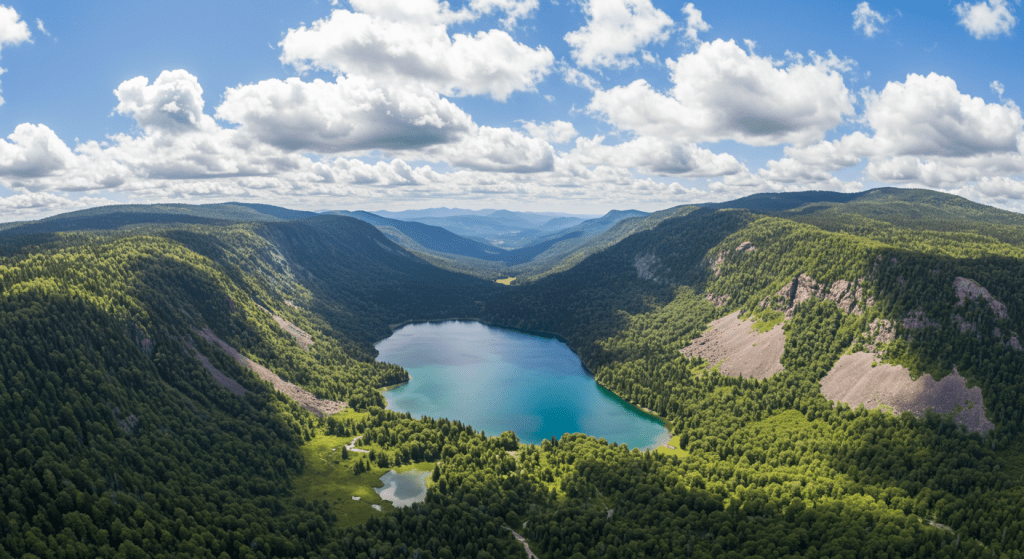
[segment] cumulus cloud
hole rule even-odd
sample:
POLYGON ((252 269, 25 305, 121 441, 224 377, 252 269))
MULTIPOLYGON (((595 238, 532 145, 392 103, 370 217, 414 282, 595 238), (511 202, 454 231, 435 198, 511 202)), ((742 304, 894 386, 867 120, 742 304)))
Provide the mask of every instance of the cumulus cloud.
POLYGON ((529 137, 508 128, 497 128, 481 126, 459 143, 442 147, 440 153, 443 159, 453 166, 482 171, 522 173, 533 173, 553 170, 555 154, 554 149, 545 140, 529 137))
POLYGON ((36 125, 24 123, 17 126, 12 134, 8 136, 9 141, 0 141, 0 176, 20 178, 33 178, 51 175, 65 169, 74 162, 75 155, 51 129, 42 124, 36 125))
MULTIPOLYGON (((0 49, 5 46, 11 45, 12 46, 20 44, 27 41, 31 42, 31 33, 26 23, 20 19, 19 15, 14 8, 0 5, 0 49)), ((0 106, 4 103, 3 97, 0 97, 0 106)), ((2 68, 0 68, 0 75, 6 71, 2 68)))
POLYGON ((685 37, 690 41, 694 43, 699 43, 698 32, 706 32, 712 27, 703 20, 701 11, 695 8, 693 3, 689 3, 681 9, 686 16, 686 22, 685 37))
MULTIPOLYGON (((444 95, 488 95, 497 100, 506 100, 514 91, 534 91, 538 83, 550 72, 554 57, 546 47, 532 48, 516 41, 506 32, 498 30, 481 31, 474 35, 458 34, 449 37, 446 24, 461 17, 432 0, 372 2, 362 0, 351 3, 358 11, 336 10, 327 18, 316 21, 310 26, 291 29, 280 43, 282 50, 281 61, 302 70, 316 68, 350 76, 370 76, 382 83, 430 88, 444 95)), ((496 5, 513 4, 499 1, 496 5)))
POLYGON ((475 14, 487 14, 497 11, 503 12, 506 16, 501 20, 503 25, 506 29, 510 29, 514 28, 519 20, 529 17, 539 7, 539 0, 471 0, 469 6, 469 10, 475 14))
POLYGON ((73 200, 66 195, 59 195, 47 192, 17 194, 0 198, 0 221, 23 221, 39 219, 60 213, 107 205, 115 204, 116 202, 105 198, 84 196, 73 200))
POLYGON ((985 103, 983 99, 960 93, 954 80, 931 72, 927 77, 911 73, 903 83, 891 82, 879 93, 868 91, 865 95, 864 118, 875 132, 871 151, 878 154, 964 157, 984 153, 1015 151, 1024 122, 1019 108, 1011 103, 1003 104, 985 103))
POLYGON ((955 7, 956 13, 959 17, 959 24, 966 28, 975 39, 995 38, 1001 35, 1009 35, 1017 21, 1015 17, 1008 7, 1006 0, 985 0, 976 4, 962 3, 955 7))
POLYGON ((853 30, 861 29, 867 37, 872 37, 881 30, 881 26, 885 24, 888 20, 878 12, 871 9, 868 2, 860 2, 852 13, 853 17, 853 30))
POLYGON ((41 19, 37 18, 36 21, 36 26, 39 31, 48 37, 52 35, 46 30, 44 23, 41 19))
POLYGON ((473 127, 471 118, 452 103, 432 91, 421 88, 386 88, 360 77, 339 77, 335 83, 318 80, 304 82, 297 78, 264 80, 258 83, 228 89, 216 113, 220 119, 239 124, 242 131, 264 142, 288 151, 303 150, 324 153, 374 149, 393 150, 412 149, 456 141, 473 127))
POLYGON ((202 127, 209 128, 216 126, 211 118, 203 114, 204 102, 202 98, 202 89, 196 77, 183 70, 163 71, 150 86, 148 78, 141 76, 122 82, 114 92, 119 101, 115 109, 120 114, 134 118, 143 129, 150 133, 162 132, 175 133, 198 130, 202 127))
POLYGON ((0 5, 0 47, 7 46, 13 46, 27 41, 31 41, 31 33, 26 23, 21 20, 20 16, 14 8, 0 5))
POLYGON ((653 42, 661 42, 668 38, 673 21, 668 15, 653 6, 649 0, 582 0, 582 6, 587 18, 587 25, 565 35, 564 39, 572 49, 572 56, 578 65, 591 68, 600 67, 624 68, 637 63, 636 59, 631 56, 638 48, 653 42))
POLYGON ((538 124, 532 121, 522 123, 523 127, 531 137, 553 143, 567 143, 574 139, 578 134, 573 124, 565 121, 554 121, 538 124))
POLYGON ((912 74, 903 82, 889 82, 881 92, 867 90, 863 93, 865 108, 862 120, 870 129, 869 133, 859 131, 848 134, 839 139, 807 146, 790 146, 785 149, 785 158, 769 162, 753 177, 772 183, 810 186, 825 180, 838 170, 856 165, 867 159, 862 175, 866 180, 944 190, 974 197, 1009 196, 1024 171, 1024 117, 1014 103, 985 103, 982 99, 961 93, 952 79, 932 73, 927 76, 912 74))
POLYGON ((638 169, 645 173, 657 175, 669 175, 695 177, 708 177, 735 174, 745 169, 737 159, 728 153, 717 154, 692 143, 682 143, 649 137, 642 137, 616 145, 604 145, 604 136, 596 136, 592 138, 577 138, 575 149, 569 154, 569 158, 576 162, 589 166, 598 165, 608 165, 638 169))
POLYGON ((976 190, 985 196, 994 197, 999 197, 1017 200, 1024 200, 1024 180, 1020 180, 1007 177, 984 177, 976 183, 976 190))
POLYGON ((645 80, 641 79, 630 84, 595 93, 588 109, 621 129, 631 130, 641 135, 670 139, 682 142, 703 142, 729 139, 758 146, 786 143, 808 144, 821 139, 826 132, 854 113, 853 97, 845 85, 841 73, 852 63, 833 56, 823 57, 812 54, 810 64, 796 58, 783 68, 770 58, 746 52, 732 41, 715 40, 701 45, 698 51, 668 62, 674 87, 667 95, 657 91, 645 80))

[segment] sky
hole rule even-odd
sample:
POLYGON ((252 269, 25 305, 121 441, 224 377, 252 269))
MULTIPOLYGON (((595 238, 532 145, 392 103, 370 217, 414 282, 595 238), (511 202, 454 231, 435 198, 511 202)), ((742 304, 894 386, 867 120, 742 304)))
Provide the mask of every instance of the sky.
POLYGON ((1024 98, 1021 0, 926 2, 663 2, 652 0, 309 0, 242 0, 156 2, 33 0, 0 4, 0 221, 22 221, 105 204, 255 202, 301 209, 397 210, 447 206, 596 214, 612 209, 656 210, 687 203, 728 200, 759 192, 813 190, 853 192, 884 186, 932 188, 1012 211, 1024 211, 1024 118, 1016 100, 1024 98))

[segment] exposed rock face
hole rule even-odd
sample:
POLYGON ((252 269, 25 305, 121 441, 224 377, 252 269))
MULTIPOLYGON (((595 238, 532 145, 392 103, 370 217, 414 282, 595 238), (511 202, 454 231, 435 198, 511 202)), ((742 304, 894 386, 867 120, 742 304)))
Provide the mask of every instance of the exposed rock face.
POLYGON ((768 298, 761 302, 761 307, 766 307, 774 300, 776 309, 784 311, 787 318, 792 317, 795 307, 801 303, 813 297, 835 302, 839 308, 845 312, 859 314, 863 312, 859 305, 863 298, 863 289, 852 282, 845 280, 837 280, 828 286, 820 284, 808 275, 800 273, 792 281, 775 293, 774 297, 768 298))
POLYGON ((976 326, 973 324, 964 320, 959 314, 954 314, 953 317, 954 322, 957 324, 960 333, 964 333, 976 330, 976 326))
POLYGON ((187 349, 186 353, 190 354, 197 359, 200 363, 211 375, 218 384, 229 391, 236 396, 244 396, 248 391, 236 381, 226 375, 212 364, 207 357, 198 351, 191 342, 185 342, 187 349))
POLYGON ((757 250, 755 246, 749 241, 745 241, 736 247, 735 251, 740 251, 749 252, 757 250))
POLYGON ((121 418, 121 412, 120 408, 115 406, 111 410, 114 418, 120 428, 127 434, 133 434, 135 431, 139 423, 139 419, 135 414, 131 414, 124 418, 121 418))
POLYGON ((770 332, 760 333, 752 328, 753 321, 739 321, 739 310, 711 323, 707 332, 679 351, 689 357, 702 357, 712 366, 718 365, 721 373, 734 377, 765 379, 781 371, 783 367, 780 362, 784 350, 785 338, 782 324, 776 325, 770 332))
POLYGON ((726 251, 722 251, 717 254, 715 259, 712 263, 713 270, 716 277, 720 275, 721 271, 720 269, 722 264, 724 263, 727 252, 726 251))
POLYGON ((241 354, 235 349, 215 335, 209 328, 205 327, 202 331, 197 329, 196 333, 211 343, 216 345, 240 364, 254 372, 262 379, 271 383, 275 389, 294 400, 303 407, 317 415, 323 417, 339 412, 347 406, 345 402, 326 400, 321 399, 304 389, 294 384, 284 380, 264 366, 241 354))
POLYGON ((259 308, 271 315, 280 328, 290 335, 301 348, 307 351, 314 343, 311 336, 307 333, 300 329, 292 323, 275 314, 265 307, 258 304, 259 308))
POLYGON ((940 324, 930 319, 924 311, 917 310, 919 311, 913 311, 908 314, 908 317, 903 320, 903 326, 908 329, 919 329, 927 327, 939 327, 940 324))
POLYGON ((967 388, 965 379, 954 369, 952 374, 937 382, 928 374, 914 381, 905 367, 877 363, 878 356, 872 353, 860 352, 842 356, 827 375, 820 381, 822 394, 832 401, 842 401, 854 407, 863 404, 868 410, 885 405, 898 414, 908 410, 919 417, 929 409, 939 413, 952 413, 956 421, 972 431, 983 432, 993 429, 994 425, 985 417, 981 391, 979 387, 967 388))
POLYGON ((727 303, 730 298, 729 294, 723 295, 717 295, 708 291, 705 295, 705 299, 713 303, 717 307, 722 307, 727 303))
POLYGON ((865 345, 869 351, 874 351, 880 345, 892 342, 895 338, 895 329, 892 323, 886 319, 875 319, 869 326, 869 334, 873 339, 873 343, 865 345))
POLYGON ((957 276, 954 280, 954 286, 958 299, 958 306, 963 306, 966 299, 971 299, 982 298, 987 302, 998 319, 1008 319, 1008 315, 1005 304, 997 300, 983 287, 973 280, 957 276))
POLYGON ((658 281, 657 276, 653 273, 658 263, 658 258, 652 253, 648 254, 643 256, 637 255, 634 261, 634 266, 637 271, 638 277, 647 280, 658 281))

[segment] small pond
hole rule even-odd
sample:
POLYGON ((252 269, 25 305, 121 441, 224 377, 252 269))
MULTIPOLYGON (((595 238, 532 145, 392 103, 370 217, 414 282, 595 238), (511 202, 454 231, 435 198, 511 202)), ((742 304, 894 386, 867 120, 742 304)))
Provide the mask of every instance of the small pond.
POLYGON ((661 421, 624 401, 611 392, 599 386, 568 346, 558 340, 469 321, 448 321, 436 323, 416 323, 403 326, 377 345, 379 361, 397 364, 410 371, 411 381, 385 393, 388 408, 416 416, 444 417, 466 423, 493 436, 507 430, 513 430, 522 442, 537 444, 548 438, 579 432, 634 447, 653 447, 668 442, 669 433, 661 421))
POLYGON ((393 469, 379 478, 385 485, 381 488, 374 489, 382 499, 390 502, 398 509, 415 503, 424 501, 427 491, 426 479, 430 477, 431 472, 413 471, 398 473, 393 469))

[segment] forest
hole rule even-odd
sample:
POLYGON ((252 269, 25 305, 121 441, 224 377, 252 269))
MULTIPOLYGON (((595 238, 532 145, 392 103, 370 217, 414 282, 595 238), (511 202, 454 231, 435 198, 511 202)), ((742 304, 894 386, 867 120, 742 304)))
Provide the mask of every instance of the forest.
POLYGON ((113 210, 0 230, 0 557, 527 557, 515 531, 541 558, 642 557, 1020 557, 1024 554, 1024 350, 1024 224, 1017 216, 946 195, 884 189, 853 197, 764 195, 717 206, 677 208, 645 223, 623 221, 612 243, 572 255, 512 287, 443 269, 400 247, 372 225, 352 218, 236 206, 193 212, 182 206, 135 211, 122 228, 113 210), (383 388, 409 379, 405 369, 376 361, 373 344, 407 321, 464 318, 562 336, 602 386, 661 417, 673 431, 673 448, 634 449, 581 434, 566 434, 538 445, 521 444, 512 432, 485 435, 452 418, 416 418, 385 409, 383 388), (820 384, 841 356, 869 348, 884 362, 939 380, 955 371, 981 390, 991 430, 970 432, 952 414, 893 412, 829 401, 820 384), (335 504, 308 492, 309 447, 326 436, 348 441, 359 435, 362 452, 341 452, 332 467, 342 481, 369 484, 387 470, 416 464, 433 472, 425 502, 348 521, 335 504), (785 338, 781 372, 763 380, 723 375, 709 362, 680 352, 715 320, 735 311, 768 328, 782 321, 785 338), (197 333, 207 327, 241 354, 320 398, 347 402, 347 412, 325 417, 309 412, 197 333), (855 311, 821 294, 790 304, 778 294, 802 274, 827 287, 841 280, 857 288, 855 311), (223 388, 196 355, 244 388, 239 396, 223 388), (311 345, 302 346, 275 322, 274 315, 310 335, 311 345), (892 328, 891 340, 874 337, 883 322, 892 328))

